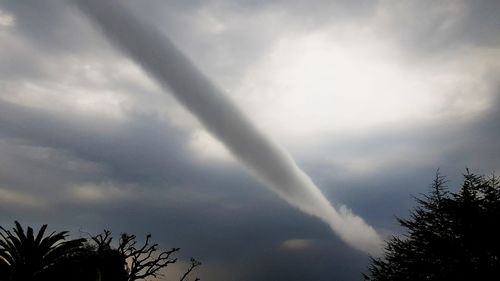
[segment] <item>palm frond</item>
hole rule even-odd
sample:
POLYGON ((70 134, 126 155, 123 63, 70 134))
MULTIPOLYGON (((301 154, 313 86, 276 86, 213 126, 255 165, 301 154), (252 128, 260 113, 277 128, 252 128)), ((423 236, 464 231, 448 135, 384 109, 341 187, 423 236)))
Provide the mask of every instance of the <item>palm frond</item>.
POLYGON ((46 224, 42 226, 39 231, 35 239, 35 244, 39 245, 42 239, 44 234, 47 227, 47 224, 46 224))
POLYGON ((69 233, 65 231, 61 232, 53 232, 44 237, 48 225, 43 225, 35 236, 34 228, 28 226, 25 231, 19 222, 15 221, 15 225, 12 231, 6 229, 0 226, 0 263, 5 264, 10 268, 15 280, 20 279, 24 280, 32 278, 53 266, 63 258, 70 254, 75 253, 83 246, 86 239, 80 239, 65 241, 69 233))

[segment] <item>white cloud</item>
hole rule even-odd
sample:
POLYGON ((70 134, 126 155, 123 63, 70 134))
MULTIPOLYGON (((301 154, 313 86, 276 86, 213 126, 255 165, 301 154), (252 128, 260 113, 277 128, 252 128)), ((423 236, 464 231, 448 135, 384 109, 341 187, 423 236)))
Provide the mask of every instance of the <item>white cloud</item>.
MULTIPOLYGON (((364 132, 378 128, 403 124, 410 126, 452 119, 468 119, 489 109, 493 96, 486 70, 500 65, 493 60, 483 58, 485 52, 493 52, 489 50, 468 48, 452 52, 445 57, 425 62, 417 61, 405 56, 398 46, 380 39, 374 30, 334 28, 307 34, 300 34, 282 38, 248 75, 239 91, 239 102, 260 126, 287 141, 299 138, 313 138, 328 133, 364 132)), ((497 49, 496 56, 500 53, 497 49)))
POLYGON ((43 199, 34 196, 30 194, 17 191, 9 189, 0 188, 0 205, 9 206, 15 208, 40 208, 45 206, 46 204, 43 199))
POLYGON ((2 10, 0 10, 0 26, 7 27, 11 27, 15 25, 16 18, 15 17, 15 16, 2 10))
POLYGON ((84 184, 79 184, 68 187, 68 197, 79 202, 90 203, 99 203, 119 201, 124 200, 130 197, 129 191, 122 185, 120 188, 110 183, 88 183, 84 184))
POLYGON ((194 130, 191 135, 190 140, 188 144, 193 153, 196 158, 202 160, 214 160, 224 162, 234 162, 234 158, 226 148, 216 139, 204 130, 200 128, 199 130, 194 130))

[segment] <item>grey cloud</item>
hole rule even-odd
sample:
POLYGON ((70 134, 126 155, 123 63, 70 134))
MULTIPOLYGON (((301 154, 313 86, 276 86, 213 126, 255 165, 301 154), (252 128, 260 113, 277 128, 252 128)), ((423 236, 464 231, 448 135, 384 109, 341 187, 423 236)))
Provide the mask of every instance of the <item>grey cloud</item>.
POLYGON ((331 238, 329 228, 290 208, 276 197, 269 197, 266 190, 255 188, 255 182, 244 177, 212 174, 210 178, 203 179, 203 184, 194 182, 198 187, 191 188, 187 185, 173 193, 152 190, 144 191, 136 190, 138 197, 127 201, 100 205, 90 204, 83 202, 67 202, 54 205, 51 209, 33 212, 6 209, 1 218, 3 226, 11 223, 10 218, 22 218, 25 223, 37 224, 43 222, 60 229, 71 229, 74 235, 86 235, 80 231, 95 233, 104 228, 110 228, 116 232, 125 231, 132 232, 140 236, 150 232, 154 234, 155 240, 165 247, 178 246, 182 248, 181 257, 195 256, 205 262, 206 270, 202 269, 199 274, 207 280, 254 280, 257 276, 269 279, 283 274, 291 277, 295 274, 302 276, 318 275, 318 280, 328 280, 332 273, 355 281, 359 276, 359 269, 363 263, 360 254, 349 249, 339 240, 331 238), (297 237, 313 238, 321 246, 305 256, 298 256, 283 252, 278 246, 282 241, 297 237), (237 206, 228 205, 215 198, 215 200, 193 200, 190 192, 216 194, 226 201, 239 201, 237 206), (210 264, 217 261, 223 262, 227 271, 217 272, 210 272, 210 264), (307 260, 321 257, 321 261, 308 265, 307 260), (225 279, 225 272, 235 270, 232 275, 225 279), (333 261, 338 267, 331 269, 327 265, 333 261), (276 261, 282 266, 276 268, 276 261))
POLYGON ((44 198, 46 194, 44 190, 56 191, 65 185, 75 181, 95 180, 101 176, 102 168, 99 164, 75 158, 61 150, 43 146, 35 145, 16 139, 7 140, 3 139, 0 143, 0 149, 2 157, 0 164, 1 169, 0 173, 1 183, 1 187, 22 192, 29 192, 37 196, 44 198))
POLYGON ((157 30, 140 22, 117 2, 104 3, 75 1, 81 10, 99 27, 108 38, 138 63, 161 85, 172 93, 207 129, 224 144, 226 148, 271 189, 292 205, 309 214, 319 218, 331 226, 332 230, 348 244, 365 252, 375 254, 380 251, 380 239, 374 229, 344 206, 336 210, 328 201, 310 179, 295 163, 288 153, 259 131, 241 111, 185 57, 167 38, 162 36, 157 30))
MULTIPOLYGON (((79 211, 77 222, 59 218, 59 223, 68 225, 77 229, 81 227, 87 231, 99 231, 101 227, 110 227, 116 231, 129 231, 132 226, 139 235, 151 232, 161 245, 182 247, 182 256, 193 255, 206 262, 207 276, 202 268, 199 274, 207 280, 249 280, 260 279, 271 280, 281 275, 293 279, 294 274, 301 276, 316 276, 318 280, 330 280, 332 275, 345 277, 345 280, 357 280, 360 276, 359 272, 366 260, 366 256, 351 250, 339 240, 331 238, 328 228, 319 222, 311 221, 309 217, 294 210, 276 199, 261 203, 257 209, 250 206, 244 209, 222 210, 220 205, 212 205, 205 202, 185 202, 181 204, 175 204, 166 208, 164 204, 151 204, 146 202, 108 207, 94 207, 90 209, 83 206, 71 206, 79 211), (317 246, 304 255, 291 253, 281 249, 280 243, 288 239, 297 237, 312 239, 317 246), (217 261, 223 262, 227 271, 236 270, 230 276, 209 274, 210 264, 217 261)), ((245 195, 254 201, 260 192, 245 195)), ((221 187, 226 190, 235 187, 221 187)), ((237 199, 243 199, 241 193, 237 199)))
POLYGON ((94 33, 85 21, 80 18, 66 1, 52 0, 42 2, 38 1, 26 0, 28 1, 0 1, 0 9, 14 16, 15 20, 13 26, 5 28, 0 35, 2 46, 0 50, 0 69, 2 88, 6 84, 32 82, 30 83, 42 83, 46 81, 58 81, 58 78, 72 70, 69 62, 75 63, 77 58, 97 58, 101 61, 116 59, 112 50, 108 47, 107 43, 94 33))
POLYGON ((465 38, 470 42, 489 47, 500 45, 500 20, 496 12, 500 10, 500 2, 493 0, 482 0, 478 1, 467 1, 469 8, 468 15, 463 33, 465 38))
POLYGON ((375 12, 376 1, 221 1, 172 1, 167 5, 158 5, 157 1, 139 2, 127 2, 137 16, 145 22, 151 23, 175 42, 178 47, 188 54, 205 73, 209 73, 225 88, 233 89, 238 87, 242 76, 251 71, 254 64, 265 57, 270 48, 277 42, 282 34, 294 34, 300 32, 310 32, 329 23, 361 19, 371 16, 375 12), (210 25, 222 25, 219 31, 211 30, 210 25), (186 30, 190 32, 180 32, 186 30))
POLYGON ((500 135, 500 85, 497 81, 495 89, 495 99, 492 101, 491 110, 461 130, 462 134, 455 137, 461 139, 460 146, 454 155, 450 155, 447 160, 451 163, 462 163, 468 167, 479 170, 480 173, 488 174, 500 170, 500 147, 499 143, 500 135))
POLYGON ((172 128, 152 116, 136 116, 121 124, 85 116, 78 116, 69 112, 65 116, 17 105, 5 101, 0 103, 0 130, 3 137, 23 139, 35 144, 68 151, 83 159, 94 162, 104 164, 115 176, 124 180, 137 181, 163 181, 172 177, 182 178, 188 170, 190 160, 185 155, 184 147, 185 138, 182 132, 172 128))
POLYGON ((354 208, 364 217, 378 227, 399 233, 400 229, 394 220, 390 220, 391 215, 406 216, 414 204, 413 196, 428 192, 429 185, 437 169, 449 179, 449 188, 454 189, 458 188, 466 168, 480 174, 489 174, 500 170, 500 146, 498 140, 500 136, 500 115, 499 104, 500 92, 496 90, 495 98, 487 111, 473 119, 467 121, 455 120, 408 128, 391 128, 364 136, 347 136, 344 142, 340 136, 326 137, 313 151, 321 151, 321 155, 312 155, 302 158, 304 167, 318 182, 329 198, 343 202, 354 208), (359 172, 353 172, 346 169, 346 163, 359 157, 374 160, 378 166, 373 172, 365 171, 361 168, 359 172), (332 165, 330 160, 339 158, 342 160, 332 165))
POLYGON ((96 53, 96 50, 89 49, 90 46, 102 45, 104 42, 94 35, 91 29, 85 28, 86 23, 79 18, 66 1, 54 0, 50 0, 42 2, 34 0, 20 1, 7 1, 0 1, 0 7, 6 11, 13 14, 16 18, 14 28, 16 35, 22 37, 28 44, 32 44, 35 50, 41 53, 56 53, 59 55, 67 55, 76 52, 82 54, 89 50, 96 53))
POLYGON ((417 57, 436 56, 465 47, 473 46, 486 47, 498 46, 500 42, 500 22, 495 12, 500 8, 498 1, 491 0, 477 1, 420 1, 408 0, 406 1, 381 1, 379 19, 383 23, 382 27, 391 31, 387 34, 409 51, 414 52, 417 57))
MULTIPOLYGON (((32 225, 44 223, 61 230, 71 229, 77 237, 79 229, 95 233, 104 228, 141 235, 150 232, 162 246, 182 246, 181 257, 196 256, 205 263, 198 275, 204 280, 277 280, 284 276, 289 280, 360 280, 367 261, 365 256, 351 250, 333 236, 325 225, 289 207, 276 196, 269 193, 239 168, 210 161, 194 161, 191 152, 186 150, 187 132, 173 127, 161 116, 148 110, 138 111, 137 106, 166 102, 165 111, 171 110, 171 103, 153 98, 157 94, 131 81, 110 81, 108 89, 136 97, 135 104, 125 111, 125 120, 121 123, 68 110, 46 111, 0 100, 0 188, 43 199, 54 197, 49 208, 0 204, 0 225, 9 226, 15 218, 32 225), (125 191, 132 189, 137 197, 104 202, 80 201, 63 197, 72 185, 111 184, 125 191), (311 239, 317 247, 306 253, 284 252, 278 245, 289 239, 311 239)), ((453 187, 460 182, 460 174, 467 166, 483 174, 500 170, 498 142, 500 119, 498 97, 490 112, 478 114, 477 119, 464 123, 457 120, 428 127, 399 129, 394 127, 358 138, 326 136, 316 146, 294 151, 300 163, 332 201, 345 203, 379 229, 397 233, 401 231, 393 216, 405 216, 414 203, 410 195, 425 192, 437 167, 450 178, 453 187), (365 156, 384 167, 374 173, 349 174, 340 162, 333 165, 326 160, 340 156, 348 160, 365 156), (385 155, 395 156, 395 160, 385 162, 385 155)), ((199 64, 225 86, 234 87, 256 59, 261 58, 283 32, 306 32, 341 21, 361 25, 372 20, 383 1, 327 3, 299 1, 169 1, 127 1, 139 16, 173 37, 199 64), (222 33, 209 33, 196 19, 201 11, 231 26, 222 33)), ((7 40, 14 39, 29 47, 17 49, 3 39, 0 57, 2 97, 8 96, 23 80, 42 86, 46 83, 57 83, 57 72, 67 73, 66 58, 84 57, 111 63, 120 57, 99 36, 62 1, 8 1, 0 1, 0 8, 16 15, 18 25, 8 31, 7 40)), ((430 18, 433 13, 423 0, 414 10, 402 10, 410 22, 394 21, 385 26, 386 35, 418 60, 433 55, 445 56, 449 50, 463 46, 496 48, 498 44, 498 1, 466 1, 466 11, 452 29, 445 32, 436 28, 444 18, 430 18), (420 19, 431 23, 422 27, 418 25, 420 19)), ((81 79, 73 87, 98 91, 102 90, 81 79)), ((490 82, 498 80, 498 73, 491 72, 490 82)))

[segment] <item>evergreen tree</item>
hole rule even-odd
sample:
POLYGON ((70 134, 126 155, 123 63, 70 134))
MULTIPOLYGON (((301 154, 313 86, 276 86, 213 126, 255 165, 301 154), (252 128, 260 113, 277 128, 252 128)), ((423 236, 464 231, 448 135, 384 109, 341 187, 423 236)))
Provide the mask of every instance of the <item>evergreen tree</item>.
POLYGON ((460 190, 456 193, 450 192, 447 187, 445 178, 437 173, 428 194, 416 199, 417 205, 408 219, 398 218, 398 223, 406 229, 406 234, 402 236, 393 236, 386 243, 384 254, 381 258, 373 258, 368 270, 368 274, 364 274, 365 280, 376 281, 389 280, 393 281, 406 280, 438 280, 442 281, 453 280, 489 280, 493 276, 500 277, 500 190, 498 178, 494 175, 487 177, 476 175, 467 170, 460 190))

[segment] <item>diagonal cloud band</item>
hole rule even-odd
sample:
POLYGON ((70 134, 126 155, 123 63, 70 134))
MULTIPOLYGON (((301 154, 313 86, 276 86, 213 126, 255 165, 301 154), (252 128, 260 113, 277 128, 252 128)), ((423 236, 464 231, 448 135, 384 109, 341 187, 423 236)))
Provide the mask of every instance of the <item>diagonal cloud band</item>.
POLYGON ((288 153, 257 129, 243 113, 205 76, 177 49, 171 41, 153 27, 141 22, 116 1, 86 0, 73 0, 77 5, 106 36, 114 45, 126 53, 163 87, 173 93, 176 99, 182 104, 240 161, 261 181, 282 198, 305 213, 318 217, 330 226, 333 231, 344 241, 356 249, 376 255, 380 251, 381 239, 373 228, 364 222, 362 218, 353 214, 344 205, 337 211, 329 202, 314 183, 297 165, 288 153))

